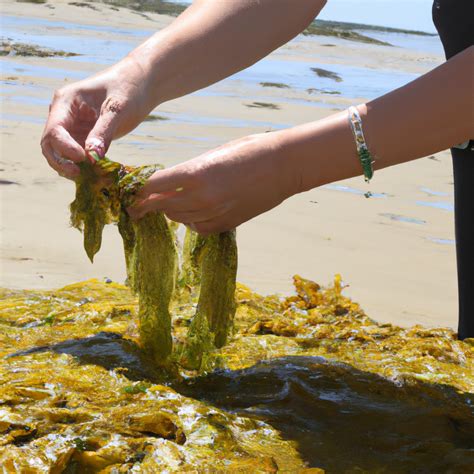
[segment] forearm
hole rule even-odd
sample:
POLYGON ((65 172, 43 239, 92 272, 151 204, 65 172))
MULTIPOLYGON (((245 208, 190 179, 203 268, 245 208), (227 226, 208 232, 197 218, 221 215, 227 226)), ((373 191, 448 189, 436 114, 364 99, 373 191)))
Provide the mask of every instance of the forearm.
MULTIPOLYGON (((474 82, 473 78, 474 46, 429 73, 401 88, 359 107, 362 118, 365 135, 370 150, 375 159, 374 170, 380 169, 426 156, 453 146, 474 137, 474 82)), ((362 174, 346 112, 342 112, 320 121, 307 124, 277 133, 284 164, 294 177, 294 192, 301 192, 331 182, 362 174)))
MULTIPOLYGON (((145 184, 135 204, 127 210, 133 218, 139 219, 148 212, 159 210, 175 221, 191 225, 198 232, 206 235, 231 229, 276 206, 292 195, 327 183, 363 174, 346 111, 323 120, 276 132, 253 135, 230 143, 166 170, 157 171, 145 184)), ((474 135, 473 124, 472 56, 474 48, 470 48, 430 73, 400 89, 359 107, 369 148, 375 154, 375 168, 379 169, 418 158, 463 142, 474 135)))
POLYGON ((139 64, 149 85, 151 100, 155 105, 184 95, 205 87, 253 64, 298 34, 310 23, 323 7, 327 0, 230 0, 226 1, 198 0, 169 26, 152 37, 128 55, 139 64))

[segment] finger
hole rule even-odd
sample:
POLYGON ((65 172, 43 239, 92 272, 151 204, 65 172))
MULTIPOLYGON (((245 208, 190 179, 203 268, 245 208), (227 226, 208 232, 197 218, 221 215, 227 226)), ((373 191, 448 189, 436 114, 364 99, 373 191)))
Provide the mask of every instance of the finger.
POLYGON ((176 192, 172 193, 160 194, 153 194, 146 198, 137 200, 134 204, 127 209, 128 214, 134 219, 139 219, 149 212, 155 211, 172 212, 189 210, 189 199, 180 197, 176 197, 176 192))
POLYGON ((210 209, 206 208, 198 211, 183 212, 175 211, 166 211, 165 213, 168 218, 173 221, 185 224, 190 223, 197 224, 195 223, 204 222, 216 219, 226 214, 229 210, 229 205, 224 205, 222 206, 210 209))
POLYGON ((63 159, 57 155, 49 144, 50 143, 43 143, 42 148, 43 154, 51 167, 61 176, 70 179, 75 179, 79 175, 80 171, 77 165, 70 161, 63 159))
POLYGON ((176 194, 185 190, 187 179, 187 175, 185 171, 181 170, 177 167, 172 167, 164 170, 157 170, 145 183, 138 193, 139 198, 144 199, 153 194, 161 195, 165 196, 168 193, 176 194))
POLYGON ((99 157, 103 158, 108 149, 117 129, 126 105, 124 100, 120 98, 108 97, 104 102, 101 108, 100 114, 93 128, 87 137, 85 143, 86 152, 94 151, 99 154, 99 157))
POLYGON ((219 218, 206 221, 192 224, 193 230, 200 234, 200 235, 205 236, 212 234, 224 232, 232 230, 235 226, 230 223, 230 221, 223 216, 219 218))
POLYGON ((85 150, 76 142, 65 128, 58 125, 50 135, 49 142, 51 148, 55 151, 58 156, 74 162, 82 162, 85 158, 85 150))

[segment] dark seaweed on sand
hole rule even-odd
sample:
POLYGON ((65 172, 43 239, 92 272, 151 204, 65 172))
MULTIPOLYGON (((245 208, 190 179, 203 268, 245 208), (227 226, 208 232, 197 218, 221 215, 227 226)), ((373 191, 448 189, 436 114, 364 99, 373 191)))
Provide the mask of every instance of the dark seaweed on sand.
POLYGON ((341 82, 343 81, 342 77, 338 74, 332 71, 331 71, 321 68, 316 67, 312 67, 311 70, 312 71, 319 77, 330 79, 335 81, 336 82, 341 82))
POLYGON ((27 57, 69 57, 78 56, 78 53, 67 52, 59 50, 54 50, 34 45, 23 43, 12 42, 8 40, 2 39, 0 47, 0 56, 6 56, 11 55, 27 57))
POLYGON ((264 108, 272 110, 278 110, 281 108, 277 105, 272 103, 260 102, 254 102, 250 104, 246 104, 245 103, 246 107, 253 108, 264 108))

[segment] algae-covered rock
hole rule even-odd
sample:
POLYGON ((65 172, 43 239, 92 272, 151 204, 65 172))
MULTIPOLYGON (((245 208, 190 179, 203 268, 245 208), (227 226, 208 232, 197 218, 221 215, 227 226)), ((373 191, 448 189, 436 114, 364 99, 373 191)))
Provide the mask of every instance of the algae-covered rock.
MULTIPOLYGON (((134 386, 120 371, 108 371, 97 365, 79 365, 71 355, 42 353, 14 357, 2 362, 1 375, 0 400, 9 399, 9 406, 0 412, 0 464, 5 472, 13 473, 154 472, 187 472, 198 467, 201 472, 227 472, 229 466, 235 467, 235 472, 242 472, 241 466, 272 464, 282 469, 297 470, 304 466, 292 443, 281 439, 276 430, 261 422, 235 416, 186 397, 163 385, 147 384, 146 388, 135 391, 129 389, 134 386), (39 400, 25 393, 13 396, 20 372, 23 386, 40 387, 48 394, 39 400), (58 415, 51 415, 59 410, 58 415)), ((263 469, 259 472, 274 472, 263 469)))
POLYGON ((192 295, 199 287, 199 299, 196 313, 185 349, 177 357, 190 368, 200 367, 204 354, 225 344, 232 325, 235 309, 234 295, 237 266, 237 250, 234 231, 203 237, 189 231, 186 240, 181 272, 178 267, 178 257, 175 243, 177 226, 171 224, 161 212, 150 212, 136 222, 131 221, 126 210, 134 201, 138 192, 146 181, 160 166, 125 167, 106 158, 94 161, 80 164, 81 174, 76 184, 76 199, 71 205, 71 224, 84 232, 84 248, 91 261, 100 248, 104 226, 116 222, 123 241, 128 285, 139 295, 139 313, 141 344, 158 365, 165 367, 170 364, 173 348, 169 307, 173 294, 178 301, 186 296, 185 285, 192 295), (180 283, 176 289, 178 275, 180 283))
MULTIPOLYGON (((49 291, 1 290, 0 309, 0 464, 6 473, 81 472, 103 473, 122 472, 303 472, 307 468, 339 472, 471 472, 474 462, 471 442, 474 436, 474 346, 459 340, 450 329, 401 328, 372 321, 355 302, 344 296, 340 276, 327 288, 300 277, 295 277, 296 295, 286 298, 259 295, 242 285, 237 286, 234 332, 227 345, 219 349, 214 348, 206 355, 207 369, 217 368, 208 375, 183 370, 170 380, 141 348, 137 297, 126 286, 92 280, 49 291)), ((195 313, 193 298, 189 304, 170 303, 173 339, 179 344, 185 341, 195 313)))

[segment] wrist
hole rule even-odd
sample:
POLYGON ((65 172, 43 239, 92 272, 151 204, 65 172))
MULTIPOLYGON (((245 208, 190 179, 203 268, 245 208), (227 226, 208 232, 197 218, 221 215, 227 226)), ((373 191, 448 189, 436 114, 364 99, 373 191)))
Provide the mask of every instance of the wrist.
POLYGON ((281 172, 285 181, 284 186, 287 197, 295 195, 305 191, 304 186, 304 163, 301 154, 301 134, 298 126, 286 129, 275 132, 275 139, 277 152, 279 159, 281 172))
POLYGON ((278 166, 283 182, 282 187, 285 198, 290 197, 301 192, 302 180, 302 171, 299 164, 297 147, 298 143, 298 138, 295 132, 296 127, 285 129, 277 132, 273 132, 274 137, 273 140, 274 153, 278 161, 278 166))
POLYGON ((290 175, 292 190, 292 194, 304 192, 319 186, 360 174, 359 165, 354 141, 347 116, 347 110, 314 122, 305 124, 282 131, 282 147, 285 160, 285 171, 290 175))
POLYGON ((130 89, 124 92, 137 100, 137 104, 140 108, 147 109, 143 112, 147 114, 161 103, 155 91, 156 86, 154 83, 151 69, 145 66, 143 61, 133 54, 130 54, 117 64, 115 67, 114 75, 117 80, 119 89, 121 84, 130 89))
POLYGON ((173 44, 172 39, 167 37, 168 33, 165 29, 150 38, 130 53, 127 57, 140 71, 140 76, 146 90, 148 98, 155 106, 179 96, 175 90, 178 77, 183 74, 182 64, 177 61, 178 54, 172 54, 173 44))
POLYGON ((117 117, 117 128, 114 134, 115 138, 125 135, 138 126, 159 103, 154 100, 151 90, 150 83, 139 62, 132 56, 128 55, 120 61, 112 66, 100 72, 93 77, 84 81, 84 86, 87 90, 101 93, 100 105, 102 108, 107 105, 113 104, 114 108, 113 111, 117 117))

